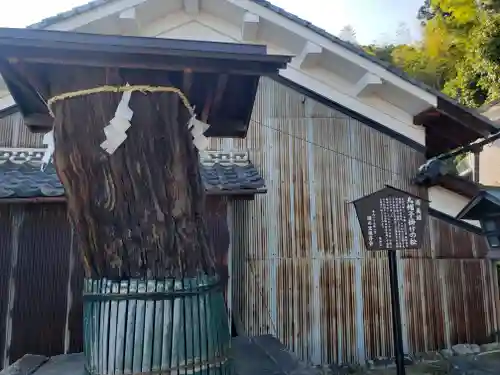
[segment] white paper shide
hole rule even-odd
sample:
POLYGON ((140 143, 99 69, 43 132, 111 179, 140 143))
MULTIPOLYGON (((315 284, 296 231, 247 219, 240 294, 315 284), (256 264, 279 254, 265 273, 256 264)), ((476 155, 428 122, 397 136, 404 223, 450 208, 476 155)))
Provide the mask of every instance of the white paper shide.
POLYGON ((130 128, 131 124, 130 122, 133 116, 133 112, 129 106, 132 91, 124 92, 124 93, 115 113, 115 115, 104 129, 105 137, 106 137, 105 141, 100 144, 101 148, 105 150, 108 154, 112 155, 120 145, 124 142, 127 137, 126 131, 130 128))
POLYGON ((208 138, 203 135, 209 129, 209 125, 197 119, 194 115, 190 121, 188 126, 191 132, 193 138, 193 142, 195 146, 198 150, 206 150, 209 146, 209 142, 208 138))
MULTIPOLYGON (((132 91, 124 92, 113 117, 110 121, 108 125, 104 127, 105 140, 99 146, 111 156, 127 138, 127 131, 131 126, 131 121, 134 114, 129 105, 132 93, 132 91)), ((188 124, 188 128, 192 134, 194 146, 199 150, 204 150, 208 148, 209 144, 209 139, 203 135, 208 130, 209 125, 197 119, 193 109, 193 115, 188 124)), ((53 129, 43 137, 43 143, 47 146, 42 161, 42 170, 51 162, 55 147, 54 136, 53 129)))
POLYGON ((43 171, 47 165, 51 162, 55 147, 54 133, 52 129, 51 131, 45 134, 43 138, 43 144, 47 146, 46 147, 42 160, 41 170, 43 171))

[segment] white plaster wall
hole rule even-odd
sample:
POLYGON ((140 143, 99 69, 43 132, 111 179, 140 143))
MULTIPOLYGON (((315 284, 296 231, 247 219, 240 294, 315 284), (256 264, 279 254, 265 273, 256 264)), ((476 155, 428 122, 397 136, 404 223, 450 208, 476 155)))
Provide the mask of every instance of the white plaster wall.
MULTIPOLYGON (((441 212, 455 218, 460 211, 469 203, 469 199, 457 194, 450 191, 441 187, 435 187, 428 188, 428 192, 430 203, 430 208, 441 212)), ((475 221, 463 220, 466 222, 477 227, 480 227, 479 222, 475 221)))
MULTIPOLYGON (((495 142, 485 147, 484 148, 480 155, 480 171, 479 175, 481 184, 485 185, 500 186, 500 139, 495 142)), ((485 116, 499 124, 499 132, 500 130, 500 105, 496 105, 481 114, 485 116)))
POLYGON ((479 169, 480 173, 479 172, 480 183, 484 185, 500 186, 500 140, 498 140, 490 145, 486 146, 483 150, 480 155, 479 169))

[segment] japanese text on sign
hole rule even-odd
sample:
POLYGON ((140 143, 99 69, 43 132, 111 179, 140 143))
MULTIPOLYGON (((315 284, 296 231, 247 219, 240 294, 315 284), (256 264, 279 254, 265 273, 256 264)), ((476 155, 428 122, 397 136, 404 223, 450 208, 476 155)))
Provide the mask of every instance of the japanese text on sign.
POLYGON ((414 196, 398 190, 390 188, 386 188, 376 193, 361 199, 355 202, 356 208, 365 239, 366 246, 370 250, 416 249, 422 246, 421 242, 423 237, 422 233, 424 229, 427 210, 428 208, 428 202, 414 196))

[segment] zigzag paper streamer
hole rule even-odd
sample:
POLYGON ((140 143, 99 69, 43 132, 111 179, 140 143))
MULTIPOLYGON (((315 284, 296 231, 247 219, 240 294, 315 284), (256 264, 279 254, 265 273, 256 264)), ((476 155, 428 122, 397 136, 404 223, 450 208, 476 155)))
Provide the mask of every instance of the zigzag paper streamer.
POLYGON ((42 161, 41 170, 44 171, 47 165, 51 162, 55 147, 54 133, 52 129, 51 131, 45 134, 43 138, 43 144, 47 146, 43 156, 42 161))
POLYGON ((197 119, 193 116, 189 122, 189 126, 191 133, 193 137, 193 142, 195 146, 198 150, 204 150, 208 148, 209 142, 208 138, 203 135, 209 129, 209 125, 197 119))
POLYGON ((115 113, 115 115, 104 129, 106 140, 99 145, 109 154, 113 154, 120 145, 124 142, 127 137, 126 131, 130 128, 131 124, 130 122, 133 116, 133 112, 129 106, 132 91, 125 91, 115 113))

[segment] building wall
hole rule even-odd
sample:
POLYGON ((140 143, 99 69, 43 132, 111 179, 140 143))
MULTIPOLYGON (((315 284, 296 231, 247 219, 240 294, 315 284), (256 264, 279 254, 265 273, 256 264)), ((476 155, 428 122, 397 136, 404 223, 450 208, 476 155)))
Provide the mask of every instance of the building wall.
MULTIPOLYGON (((500 141, 498 140, 491 144, 484 147, 484 148, 480 155, 479 162, 480 173, 479 174, 480 183, 484 185, 496 186, 500 186, 500 141)), ((492 106, 482 113, 486 117, 498 124, 499 130, 500 132, 500 105, 497 104, 492 106)))
POLYGON ((479 175, 481 184, 495 186, 500 186, 500 142, 498 140, 490 145, 485 146, 483 150, 480 155, 480 171, 479 175))
MULTIPOLYGON (((212 140, 212 148, 248 148, 253 162, 257 165, 267 182, 268 192, 252 201, 234 202, 232 210, 232 280, 235 323, 248 334, 272 334, 277 336, 301 357, 315 363, 362 362, 366 359, 393 354, 387 255, 382 252, 369 254, 365 248, 352 201, 381 188, 388 184, 426 198, 426 192, 410 184, 415 171, 425 161, 423 155, 384 134, 269 79, 262 79, 247 139, 212 140)), ((418 251, 398 252, 399 279, 405 351, 414 352, 434 350, 462 342, 486 342, 489 334, 498 328, 498 296, 496 275, 490 261, 484 259, 487 249, 483 238, 434 218, 429 218, 425 247, 418 251)))
MULTIPOLYGON (((231 294, 235 323, 249 334, 270 333, 276 335, 303 358, 317 363, 356 362, 393 353, 387 261, 384 253, 366 253, 352 201, 387 184, 426 197, 426 191, 417 189, 411 182, 414 172, 424 161, 424 156, 407 146, 345 115, 269 79, 262 79, 247 139, 212 139, 213 149, 249 149, 252 161, 257 165, 267 182, 268 192, 252 201, 237 201, 231 204, 231 294)), ((427 230, 426 245, 422 251, 399 253, 399 278, 405 350, 412 352, 438 349, 460 342, 483 342, 498 327, 497 304, 497 278, 489 261, 485 259, 486 247, 483 238, 431 217, 427 230)), ((49 273, 29 278, 29 283, 39 285, 39 278, 47 274, 60 284, 55 295, 41 293, 40 304, 25 303, 23 319, 9 322, 7 311, 21 301, 30 284, 12 288, 9 271, 0 273, 0 354, 7 353, 10 361, 28 351, 52 354, 81 347, 81 310, 78 298, 81 288, 81 275, 74 270, 69 280, 71 265, 66 250, 71 242, 55 227, 38 228, 43 221, 33 220, 30 231, 38 236, 28 248, 40 255, 40 262, 48 262, 49 273), (35 343, 33 348, 11 343, 13 337, 23 337, 18 328, 8 328, 13 322, 22 328, 32 309, 48 310, 56 297, 59 305, 54 324, 68 320, 77 332, 71 335, 66 327, 53 329, 53 338, 35 343), (45 254, 53 248, 58 267, 45 254), (15 292, 13 303, 7 298, 9 290, 15 292)), ((2 147, 41 147, 41 136, 25 132, 17 113, 2 120, 2 147)), ((212 221, 214 237, 218 239, 220 264, 224 264, 229 240, 226 223, 225 201, 220 201, 209 211, 218 213, 212 221)), ((12 262, 12 245, 30 238, 13 241, 10 234, 2 237, 1 264, 7 267, 6 258, 12 262)), ((32 206, 33 215, 54 215, 65 222, 64 208, 58 214, 54 207, 32 206)), ((5 231, 13 231, 13 216, 9 210, 3 216, 5 231)), ((38 332, 45 323, 37 326, 27 325, 27 332, 38 332)))
POLYGON ((50 355, 81 350, 81 282, 82 277, 81 268, 75 267, 74 244, 64 205, 60 204, 32 204, 28 205, 0 205, 0 368, 28 353, 50 355))
POLYGON ((42 140, 43 138, 43 134, 29 132, 28 127, 24 125, 23 119, 21 113, 16 111, 15 113, 0 117, 0 147, 27 148, 43 148, 44 146, 42 140))

